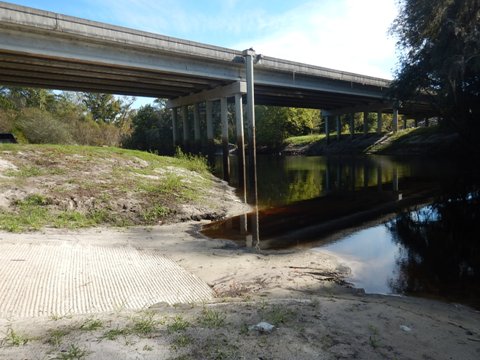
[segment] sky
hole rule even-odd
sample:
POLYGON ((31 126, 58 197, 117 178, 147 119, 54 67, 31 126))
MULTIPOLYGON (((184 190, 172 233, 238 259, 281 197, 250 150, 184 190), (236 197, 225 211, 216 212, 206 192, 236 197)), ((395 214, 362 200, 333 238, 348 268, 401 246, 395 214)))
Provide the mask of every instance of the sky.
POLYGON ((12 3, 107 23, 189 40, 240 50, 252 48, 259 54, 350 72, 391 79, 396 66, 395 39, 387 33, 398 11, 395 0, 196 0, 77 0, 73 1, 57 0, 6 0, 12 3))

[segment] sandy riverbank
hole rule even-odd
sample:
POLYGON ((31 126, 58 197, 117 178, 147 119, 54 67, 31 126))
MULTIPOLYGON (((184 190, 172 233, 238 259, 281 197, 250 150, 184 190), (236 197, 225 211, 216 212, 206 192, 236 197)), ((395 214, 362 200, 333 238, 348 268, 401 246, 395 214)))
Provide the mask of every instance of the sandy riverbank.
POLYGON ((340 358, 377 359, 478 359, 480 355, 480 313, 463 306, 419 299, 368 295, 342 285, 342 278, 348 271, 341 260, 324 253, 307 250, 274 252, 258 252, 254 250, 236 248, 230 242, 209 240, 198 234, 200 223, 184 223, 173 225, 119 230, 106 228, 77 231, 47 230, 42 233, 20 234, 1 233, 0 241, 14 243, 30 242, 61 243, 72 241, 90 246, 131 247, 166 256, 210 285, 216 295, 216 299, 204 304, 170 306, 159 304, 146 311, 128 311, 121 309, 115 312, 85 315, 75 314, 66 316, 23 319, 0 319, 1 342, 0 359, 84 359, 243 359, 336 359, 340 358), (262 334, 247 327, 264 320, 277 326, 271 334, 262 334), (20 346, 13 346, 16 338, 20 346), (24 345, 20 339, 29 339, 24 345))

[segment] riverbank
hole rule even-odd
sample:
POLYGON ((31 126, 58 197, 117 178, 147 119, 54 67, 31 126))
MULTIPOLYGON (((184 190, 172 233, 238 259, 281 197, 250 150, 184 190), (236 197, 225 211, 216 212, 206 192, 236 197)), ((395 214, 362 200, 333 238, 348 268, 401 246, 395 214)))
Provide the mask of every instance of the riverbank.
MULTIPOLYGON (((353 289, 344 281, 350 271, 344 260, 323 252, 304 249, 269 251, 240 247, 229 241, 208 239, 200 234, 200 227, 206 220, 193 222, 180 216, 156 220, 154 226, 112 227, 109 223, 73 229, 41 227, 40 231, 0 232, 0 259, 3 265, 0 274, 20 265, 29 268, 28 259, 3 250, 1 246, 26 248, 34 259, 36 250, 73 248, 77 254, 86 249, 93 254, 111 252, 130 255, 123 260, 129 263, 94 275, 74 289, 88 299, 83 305, 87 307, 97 301, 121 303, 116 311, 105 311, 92 306, 88 314, 76 312, 66 305, 63 312, 34 317, 5 316, 0 319, 0 359, 233 359, 251 358, 272 359, 418 359, 477 359, 480 353, 480 312, 464 306, 420 299, 363 294, 363 290, 353 289), (125 280, 113 275, 120 269, 136 269, 136 258, 156 259, 152 268, 162 272, 160 257, 170 260, 211 290, 211 297, 198 304, 156 304, 143 309, 131 309, 121 300, 99 295, 107 285, 118 289, 117 282, 125 280), (271 332, 254 327, 261 321, 275 326, 271 332)), ((242 213, 242 206, 226 184, 217 180, 200 197, 188 198, 179 196, 196 184, 199 172, 182 168, 181 160, 160 159, 135 152, 134 157, 120 149, 115 157, 106 157, 112 149, 76 150, 61 162, 56 151, 53 157, 26 146, 6 154, 2 159, 3 171, 0 183, 25 195, 16 201, 6 197, 11 208, 2 213, 2 222, 6 212, 19 213, 27 208, 31 213, 62 202, 42 201, 52 197, 48 191, 66 195, 58 189, 60 179, 71 186, 77 204, 86 204, 79 189, 85 188, 97 191, 117 187, 132 199, 150 194, 143 192, 154 184, 163 188, 166 179, 160 169, 168 165, 183 188, 174 188, 182 202, 163 202, 162 206, 179 204, 221 209, 224 216, 242 213), (132 179, 148 179, 149 187, 143 182, 138 193, 132 179), (73 173, 81 177, 67 181, 69 161, 73 173), (117 182, 104 183, 108 172, 114 173, 117 182), (166 165, 159 161, 173 161, 166 165)), ((47 296, 38 296, 28 306, 38 306, 60 294, 66 283, 45 292, 47 278, 65 278, 68 284, 86 274, 80 266, 91 266, 88 261, 76 261, 78 271, 64 275, 65 267, 55 267, 45 276, 33 265, 22 278, 13 277, 16 282, 29 281, 34 285, 19 296, 33 296, 37 285, 47 296)), ((130 297, 140 297, 134 290, 138 282, 146 290, 151 288, 140 271, 124 288, 130 297)), ((81 206, 76 210, 48 208, 47 213, 59 211, 81 211, 81 206)), ((0 293, 7 297, 16 290, 13 286, 0 293)), ((180 284, 174 293, 182 290, 180 284)))
POLYGON ((0 233, 0 243, 31 243, 53 242, 59 245, 71 242, 96 247, 136 248, 143 253, 161 253, 211 286, 215 298, 202 304, 174 305, 158 304, 139 312, 120 308, 112 313, 96 312, 89 314, 56 314, 35 318, 4 318, 0 320, 1 341, 0 359, 37 358, 82 359, 116 359, 120 358, 165 359, 233 359, 252 358, 275 359, 419 359, 477 359, 480 352, 480 313, 464 306, 420 299, 374 295, 366 295, 361 291, 346 287, 342 280, 349 269, 342 265, 342 260, 321 252, 306 250, 271 252, 236 247, 228 241, 207 239, 199 234, 199 223, 191 223, 126 229, 99 228, 74 231, 53 229, 40 233, 24 234, 0 233), (263 321, 275 326, 272 332, 255 330, 254 326, 263 321))
POLYGON ((335 134, 330 136, 330 140, 328 143, 324 135, 319 135, 313 138, 309 136, 287 139, 285 147, 280 151, 284 155, 337 155, 376 154, 402 156, 447 156, 458 153, 465 153, 466 151, 463 147, 459 135, 450 131, 442 129, 437 126, 433 126, 428 128, 412 128, 398 131, 397 133, 380 133, 356 134, 353 136, 343 133, 338 140, 335 134))

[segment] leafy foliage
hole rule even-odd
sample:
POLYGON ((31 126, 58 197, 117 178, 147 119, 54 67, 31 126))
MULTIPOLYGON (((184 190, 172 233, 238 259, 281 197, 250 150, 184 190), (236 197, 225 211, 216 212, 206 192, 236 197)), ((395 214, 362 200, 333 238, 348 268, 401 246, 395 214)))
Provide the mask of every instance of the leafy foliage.
POLYGON ((277 148, 281 146, 286 138, 292 136, 310 134, 318 125, 319 117, 319 112, 315 110, 295 108, 258 106, 256 108, 256 119, 257 141, 259 145, 265 145, 273 148, 277 148))
POLYGON ((442 115, 449 125, 453 125, 462 135, 472 142, 475 140, 476 132, 471 129, 480 129, 480 2, 476 0, 400 0, 400 15, 393 25, 392 30, 398 37, 398 47, 401 52, 400 67, 392 87, 396 97, 402 100, 408 100, 427 95, 431 103, 442 115))

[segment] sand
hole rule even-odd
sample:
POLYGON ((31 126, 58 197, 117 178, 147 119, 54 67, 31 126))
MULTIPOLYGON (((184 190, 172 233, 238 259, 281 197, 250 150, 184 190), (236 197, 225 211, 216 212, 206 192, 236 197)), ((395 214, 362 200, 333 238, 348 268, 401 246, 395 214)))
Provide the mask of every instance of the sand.
POLYGON ((260 252, 253 249, 238 248, 228 241, 210 240, 199 234, 200 222, 190 222, 149 228, 114 229, 106 228, 72 231, 48 229, 40 233, 20 234, 0 233, 0 244, 23 244, 27 243, 66 244, 73 241, 77 246, 126 247, 166 257, 210 286, 215 297, 203 303, 178 305, 158 304, 142 310, 131 310, 120 307, 114 311, 85 314, 75 313, 24 318, 9 317, 0 319, 0 359, 209 359, 480 359, 480 312, 464 306, 414 298, 373 295, 365 295, 362 290, 349 288, 342 280, 349 270, 340 259, 318 251, 302 250, 274 252, 260 252), (275 325, 272 333, 264 334, 248 328, 262 321, 275 325))

